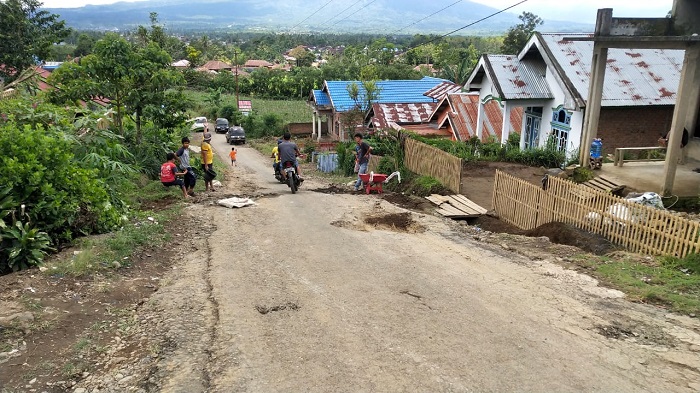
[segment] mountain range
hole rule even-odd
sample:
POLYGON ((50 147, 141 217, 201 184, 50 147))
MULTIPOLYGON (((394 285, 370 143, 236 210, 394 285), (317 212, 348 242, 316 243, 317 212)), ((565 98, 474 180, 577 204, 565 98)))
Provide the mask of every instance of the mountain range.
MULTIPOLYGON (((109 30, 120 30, 131 29, 139 25, 149 25, 149 12, 157 12, 161 23, 170 28, 184 30, 202 30, 225 29, 245 31, 347 33, 359 32, 373 34, 441 34, 450 32, 499 11, 494 8, 468 1, 455 2, 451 0, 360 0, 280 0, 272 1, 250 0, 211 0, 197 1, 175 0, 151 0, 134 2, 121 2, 105 5, 89 5, 78 8, 50 8, 46 10, 60 15, 70 27, 78 29, 109 30)), ((502 34, 510 27, 520 22, 515 13, 503 12, 460 31, 459 34, 479 35, 502 34)), ((545 20, 545 24, 538 30, 563 32, 592 31, 594 26, 589 24, 545 20)))

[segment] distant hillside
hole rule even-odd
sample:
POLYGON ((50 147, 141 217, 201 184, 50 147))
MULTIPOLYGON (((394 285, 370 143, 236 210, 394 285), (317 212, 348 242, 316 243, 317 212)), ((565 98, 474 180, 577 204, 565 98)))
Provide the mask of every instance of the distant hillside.
MULTIPOLYGON (((407 27, 410 24, 452 3, 452 0, 381 0, 362 2, 348 9, 356 1, 350 0, 336 0, 313 16, 308 16, 328 2, 324 0, 278 0, 274 1, 244 0, 167 1, 163 0, 152 0, 132 3, 123 2, 107 5, 90 5, 79 8, 56 8, 47 10, 61 15, 70 27, 79 29, 122 30, 149 24, 149 12, 157 12, 161 21, 171 28, 190 30, 229 29, 279 32, 287 31, 293 27, 295 32, 306 32, 313 31, 330 33, 353 32, 384 34, 447 33, 499 10, 465 0, 423 21, 407 27), (364 3, 369 5, 360 10, 364 3)), ((500 34, 519 21, 515 13, 503 13, 459 32, 473 35, 500 34)), ((542 31, 592 31, 594 25, 557 21, 545 21, 542 31)), ((518 13, 528 10, 524 8, 514 11, 518 13)))

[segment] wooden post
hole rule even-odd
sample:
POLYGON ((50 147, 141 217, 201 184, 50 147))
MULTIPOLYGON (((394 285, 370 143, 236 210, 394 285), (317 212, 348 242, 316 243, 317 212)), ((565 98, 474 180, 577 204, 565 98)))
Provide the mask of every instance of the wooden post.
MULTIPOLYGON (((588 167, 590 158, 590 146, 593 140, 597 135, 605 74, 607 62, 608 49, 601 47, 597 41, 594 41, 594 47, 589 85, 589 89, 585 112, 584 127, 580 143, 580 154, 579 161, 582 167, 588 167)), ((612 8, 598 9, 596 26, 594 37, 610 35, 612 20, 612 8)))
POLYGON ((697 44, 686 50, 676 101, 672 123, 668 138, 666 158, 665 162, 662 187, 661 191, 662 195, 667 196, 672 193, 673 186, 675 179, 676 170, 681 151, 680 145, 684 128, 688 117, 688 109, 689 103, 693 100, 692 94, 695 90, 695 85, 700 83, 700 68, 697 63, 700 61, 700 48, 697 44))
POLYGON ((322 133, 322 129, 321 118, 320 113, 317 113, 317 128, 318 130, 317 139, 320 143, 322 133))

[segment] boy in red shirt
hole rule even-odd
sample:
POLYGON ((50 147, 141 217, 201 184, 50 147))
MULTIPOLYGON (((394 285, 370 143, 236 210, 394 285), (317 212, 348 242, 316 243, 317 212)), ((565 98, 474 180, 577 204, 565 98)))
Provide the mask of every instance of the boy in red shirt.
POLYGON ((183 193, 184 198, 189 198, 182 179, 175 178, 177 176, 184 175, 188 172, 186 168, 184 172, 177 172, 177 168, 174 163, 175 159, 175 154, 170 151, 167 155, 167 162, 161 165, 160 175, 161 181, 163 185, 167 187, 171 186, 176 185, 180 187, 183 193))

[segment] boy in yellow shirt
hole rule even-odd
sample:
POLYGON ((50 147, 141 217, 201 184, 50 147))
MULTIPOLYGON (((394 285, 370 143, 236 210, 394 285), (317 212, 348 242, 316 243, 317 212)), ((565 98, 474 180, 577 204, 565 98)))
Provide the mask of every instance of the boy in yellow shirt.
POLYGON ((203 135, 203 141, 201 145, 202 167, 204 174, 205 187, 205 191, 215 191, 213 184, 213 179, 217 176, 213 169, 213 151, 212 147, 210 143, 212 138, 211 133, 205 132, 203 135))

